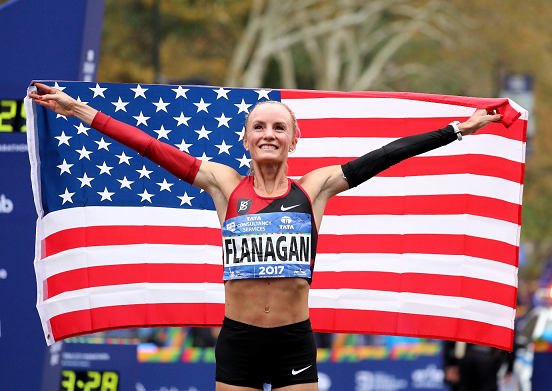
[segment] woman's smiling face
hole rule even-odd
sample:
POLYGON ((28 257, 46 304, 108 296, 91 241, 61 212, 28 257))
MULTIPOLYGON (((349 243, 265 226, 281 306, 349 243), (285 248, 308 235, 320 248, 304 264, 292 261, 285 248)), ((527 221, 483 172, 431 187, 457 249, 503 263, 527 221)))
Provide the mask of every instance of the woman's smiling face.
POLYGON ((246 130, 244 140, 244 147, 250 151, 252 160, 259 162, 275 163, 285 161, 289 152, 295 149, 297 139, 295 136, 295 130, 294 121, 289 111, 284 106, 277 103, 267 103, 259 105, 252 110, 248 117, 246 124, 246 130))

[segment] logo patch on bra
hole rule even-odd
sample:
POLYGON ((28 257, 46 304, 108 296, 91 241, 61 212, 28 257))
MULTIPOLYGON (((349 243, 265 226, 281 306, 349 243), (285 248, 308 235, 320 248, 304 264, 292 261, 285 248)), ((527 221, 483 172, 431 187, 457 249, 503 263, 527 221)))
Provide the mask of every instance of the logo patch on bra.
POLYGON ((237 208, 236 212, 237 210, 238 215, 242 215, 246 214, 250 210, 252 203, 252 199, 246 199, 240 198, 238 199, 237 208))

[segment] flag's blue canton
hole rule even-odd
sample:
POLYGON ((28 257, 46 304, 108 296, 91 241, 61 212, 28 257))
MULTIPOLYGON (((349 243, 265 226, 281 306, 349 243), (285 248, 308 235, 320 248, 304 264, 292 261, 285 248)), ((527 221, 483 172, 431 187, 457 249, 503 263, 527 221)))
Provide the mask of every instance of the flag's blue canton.
MULTIPOLYGON (((204 209, 214 210, 214 204, 208 194, 184 182, 130 149, 90 128, 75 118, 59 116, 51 111, 37 106, 37 123, 40 130, 39 141, 42 199, 45 214, 60 209, 87 206, 149 206, 204 209)), ((243 130, 246 115, 257 102, 265 100, 280 100, 280 92, 275 90, 227 89, 209 87, 111 84, 68 82, 54 85, 70 95, 114 118, 137 127, 156 138, 198 158, 224 164, 234 168, 244 176, 249 170, 250 155, 243 147, 243 130)))

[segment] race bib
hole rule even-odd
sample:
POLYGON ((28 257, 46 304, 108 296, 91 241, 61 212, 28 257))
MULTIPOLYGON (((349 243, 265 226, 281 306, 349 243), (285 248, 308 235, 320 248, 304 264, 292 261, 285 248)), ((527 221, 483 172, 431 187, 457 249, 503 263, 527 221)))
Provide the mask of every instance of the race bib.
POLYGON ((238 216, 225 221, 222 229, 223 243, 224 280, 262 278, 295 277, 311 278, 310 266, 311 254, 311 215, 304 213, 295 213, 275 212, 273 213, 257 214, 238 216))

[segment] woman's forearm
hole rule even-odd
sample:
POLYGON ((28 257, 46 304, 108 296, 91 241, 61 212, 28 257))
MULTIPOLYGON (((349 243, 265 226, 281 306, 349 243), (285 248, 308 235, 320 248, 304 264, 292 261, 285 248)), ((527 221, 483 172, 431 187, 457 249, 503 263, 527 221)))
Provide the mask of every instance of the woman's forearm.
POLYGON ((74 116, 90 126, 92 123, 98 111, 95 109, 81 102, 76 101, 73 106, 74 116))

